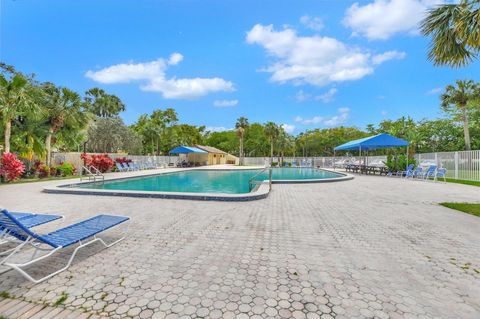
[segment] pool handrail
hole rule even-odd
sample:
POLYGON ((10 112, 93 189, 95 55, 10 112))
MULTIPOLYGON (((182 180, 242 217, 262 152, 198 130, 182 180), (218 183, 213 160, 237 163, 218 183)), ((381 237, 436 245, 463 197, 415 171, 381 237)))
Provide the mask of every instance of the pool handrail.
POLYGON ((250 192, 253 188, 252 185, 253 185, 255 181, 254 180, 255 178, 267 170, 269 170, 269 188, 271 191, 272 179, 272 167, 266 167, 262 169, 257 173, 250 178, 249 179, 249 190, 250 192))

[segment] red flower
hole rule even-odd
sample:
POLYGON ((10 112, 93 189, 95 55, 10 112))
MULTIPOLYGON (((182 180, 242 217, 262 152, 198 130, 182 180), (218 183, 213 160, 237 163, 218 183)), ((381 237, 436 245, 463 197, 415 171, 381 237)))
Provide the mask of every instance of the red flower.
POLYGON ((82 154, 81 155, 81 159, 85 161, 85 166, 89 167, 92 166, 96 168, 100 171, 104 173, 105 172, 111 171, 114 165, 114 161, 105 153, 105 154, 98 155, 94 154, 90 155, 84 153, 82 154))
POLYGON ((25 170, 25 165, 21 161, 17 159, 15 154, 11 153, 4 153, 1 159, 0 166, 0 175, 4 176, 4 177, 7 182, 15 180, 21 176, 25 170))

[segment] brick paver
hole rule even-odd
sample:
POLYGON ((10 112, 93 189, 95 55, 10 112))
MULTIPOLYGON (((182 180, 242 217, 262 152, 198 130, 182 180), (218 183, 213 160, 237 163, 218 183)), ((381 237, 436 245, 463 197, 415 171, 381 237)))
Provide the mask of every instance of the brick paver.
MULTIPOLYGON (((234 203, 44 194, 40 188, 57 182, 0 186, 0 205, 9 209, 65 214, 68 224, 101 212, 132 216, 130 239, 102 252, 99 246, 92 246, 81 253, 70 269, 38 285, 32 285, 12 271, 0 276, 0 291, 8 291, 11 296, 35 302, 53 304, 63 293, 68 296, 63 307, 113 318, 339 318, 480 318, 480 218, 447 209, 436 204, 442 201, 459 201, 480 202, 480 188, 464 185, 407 181, 391 178, 361 176, 351 181, 323 184, 275 185, 268 199, 253 202, 234 203)), ((67 255, 61 254, 40 267, 57 267, 66 261, 67 255)), ((8 304, 3 299, 0 303, 0 315, 8 304)))

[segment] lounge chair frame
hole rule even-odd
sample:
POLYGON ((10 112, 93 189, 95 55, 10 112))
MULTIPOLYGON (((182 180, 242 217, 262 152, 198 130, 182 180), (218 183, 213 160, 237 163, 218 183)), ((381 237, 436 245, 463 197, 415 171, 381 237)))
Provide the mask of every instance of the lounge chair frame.
POLYGON ((97 242, 101 243, 105 248, 109 248, 125 239, 130 227, 130 217, 117 215, 115 217, 123 217, 128 219, 114 226, 122 224, 126 224, 126 228, 123 233, 123 236, 116 240, 108 244, 103 238, 97 235, 110 229, 109 228, 99 232, 91 236, 81 240, 79 240, 71 245, 54 247, 38 238, 35 238, 30 235, 7 256, 2 262, 7 266, 17 271, 28 280, 36 284, 44 281, 68 269, 71 265, 78 251, 83 248, 97 242), (56 252, 74 245, 78 245, 72 253, 66 265, 60 269, 53 272, 41 278, 35 278, 22 268, 33 265, 55 254, 56 252), (29 260, 22 263, 10 263, 6 261, 18 253, 21 249, 27 245, 31 246, 34 250, 29 260), (41 256, 37 257, 38 251, 46 251, 47 253, 41 256), (45 248, 42 246, 50 246, 45 248))
MULTIPOLYGON (((21 241, 14 237, 9 234, 8 229, 4 229, 4 230, 0 232, 0 246, 11 243, 17 243, 18 245, 4 251, 0 251, 0 256, 8 255, 4 259, 0 260, 0 265, 2 265, 10 256, 11 255, 15 253, 16 248, 20 245, 24 245, 23 241, 21 241)), ((62 215, 55 215, 59 218, 49 220, 51 221, 41 222, 30 227, 31 228, 47 224, 47 223, 56 222, 61 222, 65 220, 65 217, 62 215)), ((25 216, 25 217, 29 217, 37 214, 25 213, 21 213, 26 215, 25 216)), ((0 274, 2 273, 1 271, 0 274)))

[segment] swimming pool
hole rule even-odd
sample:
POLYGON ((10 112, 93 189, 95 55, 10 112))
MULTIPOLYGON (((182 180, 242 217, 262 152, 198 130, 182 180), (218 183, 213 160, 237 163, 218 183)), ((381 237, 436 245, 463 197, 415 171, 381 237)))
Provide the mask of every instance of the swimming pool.
MULTIPOLYGON (((198 169, 157 175, 126 179, 115 181, 106 181, 103 183, 91 183, 78 186, 82 188, 94 189, 148 191, 177 192, 212 193, 241 194, 250 192, 249 180, 262 170, 212 170, 198 169)), ((308 168, 274 168, 272 172, 272 180, 307 180, 332 178, 343 176, 342 174, 316 169, 308 168)), ((256 181, 268 180, 268 170, 255 177, 256 181)))
MULTIPOLYGON (((57 193, 72 193, 77 194, 146 197, 215 200, 249 200, 265 198, 270 190, 268 183, 262 183, 268 179, 268 172, 260 169, 203 169, 193 169, 156 174, 106 180, 102 182, 85 182, 44 188, 44 192, 57 193), (252 177, 255 183, 250 183, 252 177)), ((353 178, 345 174, 313 168, 272 168, 272 183, 302 183, 338 181, 353 178)))

